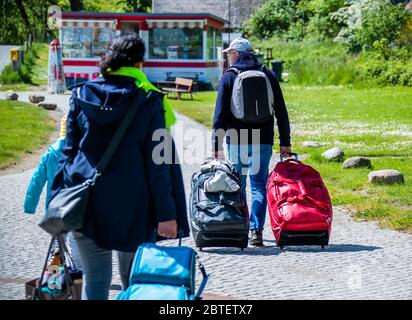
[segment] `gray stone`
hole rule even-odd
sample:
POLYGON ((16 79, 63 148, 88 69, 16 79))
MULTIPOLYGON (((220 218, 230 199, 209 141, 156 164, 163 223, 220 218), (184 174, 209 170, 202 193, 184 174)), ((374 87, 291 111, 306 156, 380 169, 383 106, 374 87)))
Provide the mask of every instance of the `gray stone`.
POLYGON ((40 105, 38 106, 42 107, 47 110, 55 110, 57 108, 57 104, 49 103, 42 103, 44 102, 38 104, 40 105))
POLYGON ((385 184, 404 183, 404 177, 402 173, 396 170, 386 169, 385 170, 381 170, 370 172, 368 176, 368 180, 370 183, 385 184))
POLYGON ((344 156, 344 153, 342 149, 338 147, 336 147, 331 149, 330 149, 321 154, 323 155, 322 156, 328 160, 335 161, 342 161, 344 156))
POLYGON ((41 95, 31 94, 29 96, 29 101, 36 104, 44 101, 45 99, 45 97, 41 95))
POLYGON ((306 141, 302 143, 302 146, 305 147, 316 148, 324 146, 324 144, 322 143, 310 141, 306 141))
POLYGON ((19 95, 12 90, 10 90, 5 93, 5 100, 13 101, 17 101, 19 96, 19 95))
POLYGON ((357 168, 362 167, 366 167, 370 169, 372 168, 371 162, 368 158, 360 157, 353 157, 344 161, 343 165, 342 163, 342 168, 344 169, 357 168))

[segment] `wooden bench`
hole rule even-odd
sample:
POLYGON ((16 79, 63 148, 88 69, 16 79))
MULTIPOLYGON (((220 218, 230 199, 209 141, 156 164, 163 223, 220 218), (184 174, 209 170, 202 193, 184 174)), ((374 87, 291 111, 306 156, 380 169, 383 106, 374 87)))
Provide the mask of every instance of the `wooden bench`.
POLYGON ((190 79, 197 82, 198 80, 199 82, 199 76, 200 76, 198 72, 188 71, 181 71, 177 72, 166 72, 166 81, 174 81, 179 77, 181 78, 190 79))
POLYGON ((190 94, 191 96, 192 101, 193 99, 193 92, 194 94, 193 87, 193 80, 184 78, 176 78, 175 82, 176 86, 175 88, 162 88, 162 91, 166 93, 167 96, 170 93, 176 93, 177 95, 177 100, 181 100, 181 94, 186 93, 190 94))

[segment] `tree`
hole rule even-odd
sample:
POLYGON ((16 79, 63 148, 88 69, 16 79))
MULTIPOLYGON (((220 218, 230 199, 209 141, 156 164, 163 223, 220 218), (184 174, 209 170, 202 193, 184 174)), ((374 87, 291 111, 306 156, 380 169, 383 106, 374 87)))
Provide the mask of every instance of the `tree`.
POLYGON ((304 12, 307 19, 307 32, 313 36, 317 38, 322 39, 332 38, 336 36, 342 26, 341 24, 331 18, 331 14, 341 8, 345 5, 345 0, 304 0, 299 3, 298 7, 304 12))
POLYGON ((83 11, 84 9, 83 1, 81 0, 70 0, 70 5, 71 11, 83 11))
POLYGON ((297 0, 269 0, 260 8, 254 14, 245 24, 245 29, 250 33, 258 37, 263 38, 272 36, 274 34, 281 36, 288 30, 293 23, 299 19, 299 12, 297 8, 297 0))
POLYGON ((15 2, 18 8, 22 18, 26 27, 27 33, 29 38, 33 36, 31 26, 30 21, 27 14, 22 2, 22 0, 15 0, 15 2))
POLYGON ((348 5, 340 9, 331 16, 344 25, 335 40, 345 43, 352 51, 359 51, 362 49, 368 49, 373 48, 375 42, 386 42, 388 45, 397 41, 400 37, 400 33, 407 19, 408 14, 402 5, 394 5, 388 0, 352 0, 348 5))
MULTIPOLYGON (((57 0, 5 0, 0 2, 0 44, 22 44, 28 40, 28 35, 31 34, 34 41, 46 41, 48 33, 52 33, 52 31, 47 28, 47 21, 48 7, 52 5, 60 5, 61 1, 57 0)), ((68 10, 68 6, 63 9, 68 10)))
POLYGON ((117 4, 118 4, 122 5, 125 11, 140 12, 149 12, 151 9, 152 4, 152 0, 118 0, 117 4))
POLYGON ((17 40, 19 34, 23 32, 25 35, 26 29, 21 21, 21 16, 16 7, 16 3, 12 0, 6 1, 0 1, 0 44, 18 44, 21 42, 17 40))

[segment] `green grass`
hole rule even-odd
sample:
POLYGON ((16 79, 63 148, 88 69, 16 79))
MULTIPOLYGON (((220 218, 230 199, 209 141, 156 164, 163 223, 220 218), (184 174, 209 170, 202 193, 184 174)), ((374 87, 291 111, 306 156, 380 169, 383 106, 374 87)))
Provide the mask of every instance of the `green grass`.
MULTIPOLYGON (((303 141, 312 140, 326 143, 326 147, 337 146, 342 147, 348 156, 356 155, 375 156, 383 156, 387 155, 398 156, 412 155, 412 88, 404 87, 393 87, 362 89, 358 89, 343 87, 312 87, 284 86, 284 93, 293 129, 293 144, 299 147, 303 141)), ((308 152, 311 150, 302 148, 301 152, 308 152)))
POLYGON ((33 67, 32 71, 33 77, 32 75, 33 84, 36 85, 44 85, 48 83, 48 60, 49 48, 48 44, 36 44, 37 48, 37 58, 33 67))
POLYGON ((273 58, 284 60, 284 71, 287 75, 285 79, 288 83, 298 85, 350 85, 358 87, 380 87, 388 85, 397 85, 412 86, 412 60, 409 46, 409 51, 405 48, 387 48, 387 58, 382 57, 379 50, 366 50, 359 53, 351 53, 343 44, 330 40, 319 41, 314 39, 306 39, 302 41, 283 41, 275 37, 268 39, 260 39, 252 38, 251 41, 254 48, 259 48, 265 55, 268 49, 272 48, 273 58))
POLYGON ((0 86, 0 92, 4 92, 10 90, 17 91, 15 92, 30 91, 42 91, 46 90, 44 86, 30 84, 18 83, 20 84, 1 85, 0 86))
POLYGON ((212 126, 214 111, 216 99, 216 92, 212 91, 213 92, 198 92, 194 96, 194 100, 181 100, 169 99, 172 105, 175 110, 184 114, 188 116, 202 124, 208 127, 212 126))
POLYGON ((292 84, 301 85, 327 85, 354 84, 360 82, 356 66, 357 55, 349 54, 343 45, 331 40, 324 41, 306 40, 299 42, 287 42, 273 38, 268 40, 252 39, 253 48, 259 48, 261 52, 266 54, 268 48, 272 48, 273 59, 286 61, 283 66, 284 72, 288 74, 285 80, 292 84))
POLYGON ((35 151, 42 145, 47 143, 51 132, 56 128, 53 122, 48 116, 47 112, 43 109, 27 103, 15 101, 8 101, 0 100, 0 169, 5 168, 15 163, 26 154, 35 151))
MULTIPOLYGON (((344 205, 352 209, 358 218, 376 220, 383 226, 412 232, 412 88, 404 87, 364 88, 358 89, 341 86, 317 87, 306 87, 283 84, 282 88, 289 114, 292 130, 292 143, 294 152, 309 155, 305 162, 320 171, 330 192, 334 205, 344 205), (405 178, 405 184, 388 186, 377 186, 368 184, 368 169, 357 169, 347 170, 341 169, 341 164, 323 161, 319 154, 335 145, 341 147, 345 153, 345 158, 353 156, 379 156, 372 159, 373 170, 392 169, 401 171, 405 178), (302 147, 303 141, 316 141, 324 143, 324 147, 315 149, 302 147), (389 158, 395 156, 400 158, 389 158)), ((216 92, 200 92, 193 102, 189 100, 180 101, 170 100, 174 109, 211 128, 216 97, 216 92)))

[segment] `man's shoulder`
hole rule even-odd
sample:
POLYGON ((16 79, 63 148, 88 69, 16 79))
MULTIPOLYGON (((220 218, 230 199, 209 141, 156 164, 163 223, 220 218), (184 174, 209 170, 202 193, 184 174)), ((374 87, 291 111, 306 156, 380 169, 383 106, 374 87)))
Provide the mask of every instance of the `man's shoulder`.
POLYGON ((261 71, 265 73, 267 76, 271 77, 275 77, 275 73, 270 69, 263 65, 261 69, 261 71))
POLYGON ((228 88, 233 86, 236 76, 236 75, 233 71, 229 71, 229 69, 225 71, 225 72, 222 76, 220 80, 220 87, 228 87, 228 88))
POLYGON ((228 68, 223 75, 222 79, 231 79, 236 77, 238 72, 236 70, 238 69, 234 68, 228 68))

